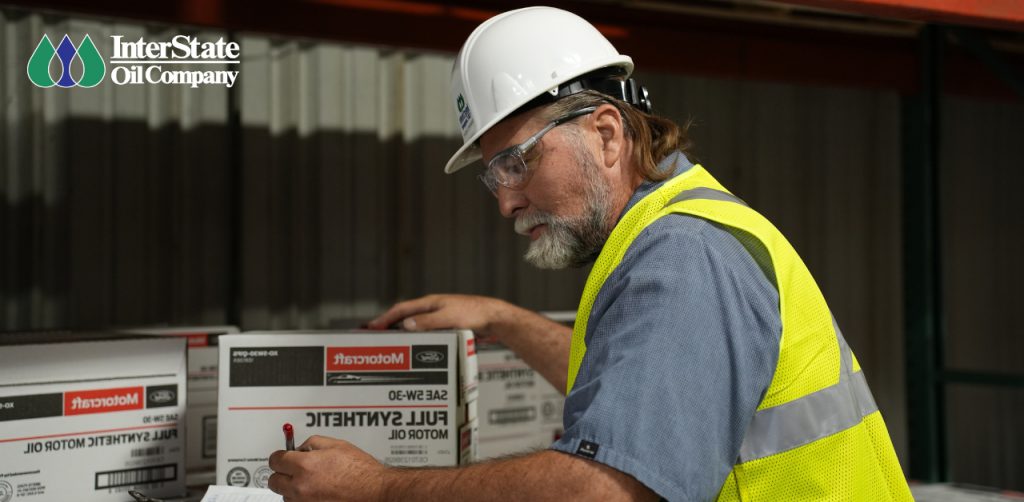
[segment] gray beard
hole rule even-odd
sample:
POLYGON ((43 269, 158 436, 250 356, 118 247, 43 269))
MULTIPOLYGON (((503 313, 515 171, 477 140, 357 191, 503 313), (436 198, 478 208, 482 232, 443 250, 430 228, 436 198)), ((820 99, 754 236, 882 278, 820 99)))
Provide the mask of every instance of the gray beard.
POLYGON ((527 262, 541 269, 563 269, 569 267, 582 267, 595 260, 612 230, 608 225, 611 211, 610 188, 599 172, 600 167, 589 151, 586 150, 581 141, 573 141, 575 160, 583 181, 584 203, 584 211, 582 215, 565 217, 553 215, 549 213, 534 213, 529 216, 530 226, 541 223, 548 226, 538 239, 531 242, 524 257, 527 262))

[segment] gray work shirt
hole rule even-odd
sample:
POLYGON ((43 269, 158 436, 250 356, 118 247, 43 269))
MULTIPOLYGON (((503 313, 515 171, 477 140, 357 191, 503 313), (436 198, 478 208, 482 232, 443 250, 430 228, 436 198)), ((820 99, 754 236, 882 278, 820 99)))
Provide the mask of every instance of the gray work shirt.
MULTIPOLYGON (((714 500, 737 459, 744 433, 773 377, 778 355, 781 327, 778 294, 765 248, 751 236, 693 216, 674 214, 658 219, 639 234, 598 293, 589 318, 585 339, 588 348, 564 408, 565 434, 550 448, 588 458, 630 475, 668 501, 714 500)), ((667 170, 676 162, 676 176, 693 166, 683 155, 677 153, 660 163, 667 170)), ((631 197, 626 210, 664 183, 643 183, 631 197)))

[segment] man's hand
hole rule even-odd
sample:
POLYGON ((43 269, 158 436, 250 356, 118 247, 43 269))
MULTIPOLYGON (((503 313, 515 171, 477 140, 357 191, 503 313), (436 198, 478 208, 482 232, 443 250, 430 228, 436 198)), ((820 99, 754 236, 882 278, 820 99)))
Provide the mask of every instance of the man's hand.
POLYGON ((369 323, 368 328, 383 329, 399 322, 406 331, 442 329, 471 329, 479 339, 498 341, 514 351, 528 364, 559 390, 564 392, 571 336, 571 329, 533 312, 495 298, 479 296, 445 294, 447 295, 431 295, 398 303, 369 323))
POLYGON ((510 321, 521 309, 499 299, 481 296, 459 295, 429 295, 424 297, 397 303, 387 311, 368 323, 369 328, 382 329, 400 322, 402 327, 407 330, 425 330, 455 328, 470 329, 479 334, 486 336, 499 334, 498 324, 510 321))
POLYGON ((320 436, 312 436, 300 446, 298 451, 276 451, 269 457, 269 467, 276 472, 268 479, 268 487, 274 492, 282 495, 286 501, 360 501, 381 499, 389 469, 369 455, 347 441, 320 436))

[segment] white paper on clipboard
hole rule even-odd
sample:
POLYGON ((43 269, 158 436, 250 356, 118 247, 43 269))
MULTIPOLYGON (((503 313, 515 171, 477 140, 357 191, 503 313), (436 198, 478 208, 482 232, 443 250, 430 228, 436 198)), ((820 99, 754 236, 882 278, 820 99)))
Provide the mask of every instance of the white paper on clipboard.
POLYGON ((223 486, 215 485, 209 487, 201 502, 283 502, 283 497, 267 489, 257 488, 223 486))

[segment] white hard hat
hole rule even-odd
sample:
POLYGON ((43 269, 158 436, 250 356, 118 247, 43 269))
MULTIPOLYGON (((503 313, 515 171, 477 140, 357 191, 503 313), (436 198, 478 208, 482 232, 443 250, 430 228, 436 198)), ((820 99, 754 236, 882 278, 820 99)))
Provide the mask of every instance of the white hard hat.
POLYGON ((464 143, 447 163, 445 173, 452 173, 481 158, 477 141, 489 129, 524 105, 545 93, 560 96, 559 87, 581 76, 603 68, 616 69, 622 79, 628 78, 633 69, 632 58, 619 54, 609 41, 591 24, 573 13, 550 7, 530 7, 503 13, 487 20, 474 30, 462 47, 454 63, 451 86, 452 96, 464 143))

